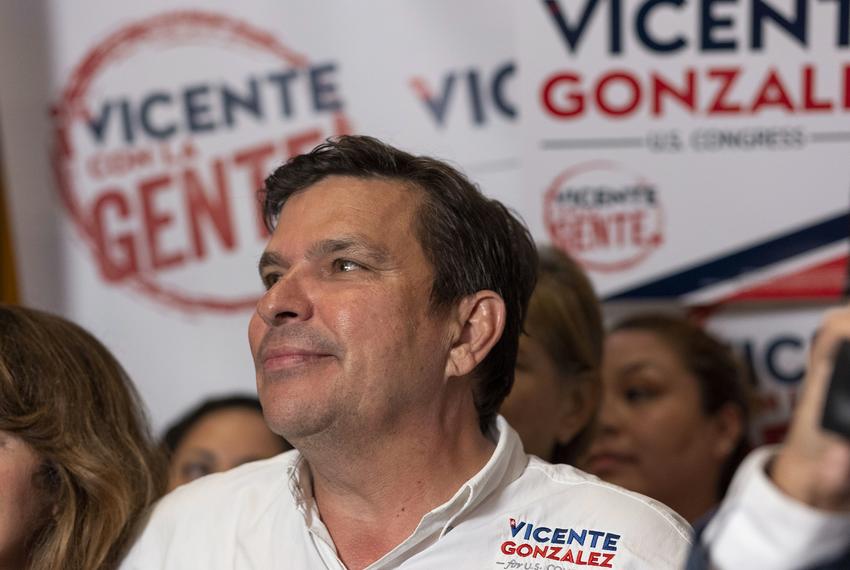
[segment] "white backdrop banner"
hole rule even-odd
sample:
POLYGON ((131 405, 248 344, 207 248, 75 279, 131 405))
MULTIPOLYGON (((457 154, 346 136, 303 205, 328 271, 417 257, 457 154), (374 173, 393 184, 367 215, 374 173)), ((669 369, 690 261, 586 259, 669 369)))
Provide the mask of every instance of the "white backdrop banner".
POLYGON ((814 1, 508 0, 241 1, 39 1, 0 4, 0 127, 21 285, 25 303, 66 315, 91 330, 115 352, 140 387, 158 427, 209 392, 253 391, 253 369, 246 341, 247 320, 261 288, 255 267, 267 236, 258 214, 256 192, 265 176, 288 157, 339 133, 369 133, 405 148, 446 158, 463 168, 486 192, 518 210, 537 239, 568 250, 587 268, 602 295, 612 298, 666 297, 694 304, 739 299, 836 298, 844 289, 846 271, 850 73, 847 3, 814 1))
POLYGON ((527 213, 537 232, 575 255, 590 270, 600 291, 609 298, 676 297, 689 303, 714 303, 742 296, 764 298, 836 297, 843 289, 848 248, 850 171, 847 167, 847 150, 850 139, 850 15, 847 3, 800 0, 539 0, 520 12, 518 47, 521 84, 524 184, 532 200, 527 213))

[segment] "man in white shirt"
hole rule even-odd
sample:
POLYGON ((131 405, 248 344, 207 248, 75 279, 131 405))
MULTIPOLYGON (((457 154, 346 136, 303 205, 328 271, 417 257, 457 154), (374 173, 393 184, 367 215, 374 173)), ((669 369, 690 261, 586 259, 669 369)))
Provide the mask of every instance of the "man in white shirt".
POLYGON ((524 454, 517 435, 496 413, 511 385, 522 319, 536 278, 536 251, 526 228, 497 201, 485 198, 462 174, 439 160, 412 156, 367 137, 343 137, 289 161, 266 180, 264 211, 273 233, 259 264, 266 290, 248 327, 259 392, 268 424, 297 450, 187 485, 160 501, 145 531, 123 564, 122 569, 421 568, 679 568, 689 548, 689 526, 660 503, 601 482, 567 466, 552 466, 524 454))

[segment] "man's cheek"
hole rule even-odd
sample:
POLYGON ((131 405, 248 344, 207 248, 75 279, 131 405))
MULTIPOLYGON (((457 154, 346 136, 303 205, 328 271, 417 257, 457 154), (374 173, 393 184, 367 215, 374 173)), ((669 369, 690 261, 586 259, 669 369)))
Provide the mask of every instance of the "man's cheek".
POLYGON ((265 324, 255 311, 255 313, 253 313, 249 322, 248 331, 248 339, 250 348, 252 355, 256 358, 259 347, 267 328, 265 324))

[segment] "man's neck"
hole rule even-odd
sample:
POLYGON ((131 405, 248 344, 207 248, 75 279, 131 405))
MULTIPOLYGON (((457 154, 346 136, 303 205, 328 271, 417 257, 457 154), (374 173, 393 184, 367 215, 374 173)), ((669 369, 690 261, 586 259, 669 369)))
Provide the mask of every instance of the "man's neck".
MULTIPOLYGON (((425 514, 452 498, 462 485, 484 467, 494 451, 494 444, 482 434, 475 423, 467 422, 462 430, 436 429, 433 422, 403 427, 389 435, 363 445, 350 446, 342 453, 339 445, 333 454, 305 452, 313 478, 314 495, 321 517, 337 548, 339 558, 352 570, 365 567, 380 558, 410 536, 425 514)), ((453 422, 439 422, 441 426, 461 425, 453 422)))

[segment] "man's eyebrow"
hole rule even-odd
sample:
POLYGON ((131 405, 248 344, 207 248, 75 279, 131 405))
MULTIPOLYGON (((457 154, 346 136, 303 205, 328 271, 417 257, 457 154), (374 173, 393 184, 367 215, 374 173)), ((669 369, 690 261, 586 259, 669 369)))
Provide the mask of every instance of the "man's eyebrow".
POLYGON ((308 259, 317 259, 332 254, 342 252, 363 256, 370 261, 379 265, 383 265, 390 261, 391 256, 388 250, 383 246, 376 244, 363 236, 357 235, 349 235, 338 238, 322 240, 314 244, 308 249, 307 256, 308 259))
POLYGON ((270 266, 287 267, 288 265, 282 256, 272 251, 264 251, 258 263, 258 270, 261 275, 265 268, 270 266))

